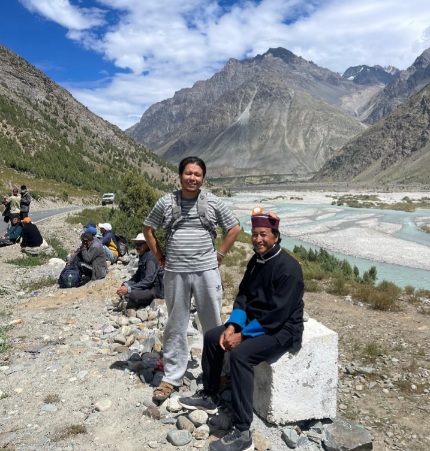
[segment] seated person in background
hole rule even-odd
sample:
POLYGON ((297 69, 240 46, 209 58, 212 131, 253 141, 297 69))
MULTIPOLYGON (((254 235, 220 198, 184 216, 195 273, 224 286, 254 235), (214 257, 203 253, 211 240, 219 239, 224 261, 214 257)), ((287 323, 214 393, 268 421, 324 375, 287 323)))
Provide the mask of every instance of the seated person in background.
POLYGON ((107 223, 100 223, 98 225, 102 234, 101 241, 104 247, 106 255, 106 259, 110 261, 112 264, 116 262, 118 258, 119 254, 118 255, 117 241, 113 232, 112 233, 112 228, 111 224, 107 223))
POLYGON ((36 255, 40 253, 42 249, 48 247, 36 225, 32 223, 30 217, 26 217, 21 221, 22 227, 21 237, 22 237, 20 244, 21 248, 21 252, 36 255))
POLYGON ((130 308, 150 305, 154 298, 164 298, 163 270, 159 265, 155 257, 150 250, 143 233, 139 233, 133 240, 139 258, 138 269, 131 279, 124 283, 118 288, 117 293, 120 296, 125 296, 128 302, 126 307, 130 308))
POLYGON ((10 217, 11 222, 4 236, 0 237, 0 246, 5 246, 14 244, 18 241, 21 236, 22 230, 23 228, 19 218, 19 215, 15 214, 10 217))
POLYGON ((94 222, 89 221, 83 228, 83 232, 91 232, 95 237, 98 233, 97 228, 97 224, 94 222))
POLYGON ((81 236, 81 244, 80 249, 77 254, 78 262, 78 266, 82 274, 94 280, 103 279, 106 275, 107 269, 105 253, 103 246, 100 241, 89 232, 84 232, 81 236))
POLYGON ((252 242, 255 254, 248 263, 246 271, 240 285, 230 318, 222 325, 210 330, 205 333, 202 360, 203 378, 203 389, 191 397, 179 398, 179 404, 188 409, 200 409, 212 414, 217 413, 217 405, 214 401, 220 387, 220 378, 225 352, 230 354, 231 397, 233 416, 233 428, 226 436, 209 444, 209 451, 250 451, 254 449, 250 428, 253 418, 254 366, 263 361, 276 358, 291 350, 297 352, 301 346, 303 328, 303 299, 304 285, 301 267, 296 260, 280 247, 279 217, 274 213, 263 214, 261 208, 256 207, 251 218, 252 230, 252 242))

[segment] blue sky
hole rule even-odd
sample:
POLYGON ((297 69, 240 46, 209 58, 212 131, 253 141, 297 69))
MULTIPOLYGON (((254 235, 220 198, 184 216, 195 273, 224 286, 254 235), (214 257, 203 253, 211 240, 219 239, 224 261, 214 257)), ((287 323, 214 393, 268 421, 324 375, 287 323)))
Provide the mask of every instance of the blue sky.
POLYGON ((207 79, 222 68, 229 58, 245 59, 265 52, 271 47, 284 47, 296 54, 319 65, 341 73, 349 67, 360 64, 392 66, 406 70, 425 49, 430 48, 430 2, 426 0, 414 0, 410 2, 395 0, 262 0, 256 1, 210 0, 8 0, 2 2, 0 8, 0 43, 20 55, 68 90, 93 112, 124 129, 138 122, 144 111, 152 104, 170 97, 179 89, 193 86, 196 81, 207 79))

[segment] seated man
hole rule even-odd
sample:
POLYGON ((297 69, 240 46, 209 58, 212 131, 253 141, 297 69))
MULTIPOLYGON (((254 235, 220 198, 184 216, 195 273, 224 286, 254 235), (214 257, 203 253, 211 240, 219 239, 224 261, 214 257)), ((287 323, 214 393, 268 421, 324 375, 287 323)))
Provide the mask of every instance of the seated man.
POLYGON ((164 298, 163 270, 159 265, 155 257, 150 250, 143 233, 139 233, 133 240, 135 245, 136 251, 139 257, 138 269, 131 279, 124 283, 118 288, 117 293, 120 296, 125 296, 128 301, 127 306, 129 308, 149 305, 154 298, 164 298))
POLYGON ((104 247, 106 255, 106 259, 109 260, 112 264, 116 262, 119 256, 117 242, 114 233, 112 232, 112 228, 111 224, 107 223, 102 223, 98 225, 102 234, 101 241, 104 247))
POLYGON ((0 246, 6 246, 14 244, 20 239, 23 227, 20 221, 19 215, 15 214, 10 217, 11 222, 4 236, 0 237, 0 246))
POLYGON ((179 403, 185 408, 206 410, 210 414, 218 412, 214 398, 220 387, 220 378, 225 352, 230 353, 230 367, 233 419, 233 429, 221 439, 210 443, 209 449, 213 451, 249 451, 254 449, 250 428, 253 417, 254 366, 265 360, 277 358, 289 350, 298 351, 301 346, 303 327, 303 298, 304 284, 300 264, 280 247, 279 219, 275 213, 262 214, 262 209, 258 207, 253 210, 252 222, 252 243, 256 252, 249 262, 234 303, 231 315, 225 324, 210 330, 205 334, 202 360, 203 378, 203 390, 197 392, 193 396, 179 399, 179 403))
POLYGON ((89 277, 92 280, 97 280, 106 277, 107 269, 105 253, 103 246, 99 240, 93 236, 93 234, 89 232, 84 232, 81 236, 81 244, 80 249, 77 254, 78 262, 78 266, 82 275, 89 277))
POLYGON ((21 248, 21 252, 33 255, 38 255, 44 248, 48 247, 47 243, 44 240, 36 224, 33 224, 29 216, 20 221, 23 227, 21 234, 21 240, 20 244, 21 248))

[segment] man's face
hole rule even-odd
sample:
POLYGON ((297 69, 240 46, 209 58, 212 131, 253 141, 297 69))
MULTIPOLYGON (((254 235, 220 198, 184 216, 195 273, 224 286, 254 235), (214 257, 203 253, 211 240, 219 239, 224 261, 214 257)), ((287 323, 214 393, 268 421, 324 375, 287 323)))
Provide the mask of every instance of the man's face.
POLYGON ((147 250, 148 246, 148 244, 144 241, 137 241, 135 242, 135 246, 136 252, 140 255, 141 255, 147 250))
POLYGON ((261 227, 253 227, 252 230, 252 243, 255 251, 261 255, 263 255, 271 249, 278 240, 278 239, 272 232, 271 228, 261 227))
POLYGON ((185 168, 180 177, 181 186, 183 190, 190 193, 194 193, 198 191, 202 185, 204 180, 203 171, 201 167, 196 164, 190 163, 185 166, 185 168))
POLYGON ((18 223, 19 222, 19 218, 18 217, 14 217, 11 219, 11 223, 14 225, 18 223))

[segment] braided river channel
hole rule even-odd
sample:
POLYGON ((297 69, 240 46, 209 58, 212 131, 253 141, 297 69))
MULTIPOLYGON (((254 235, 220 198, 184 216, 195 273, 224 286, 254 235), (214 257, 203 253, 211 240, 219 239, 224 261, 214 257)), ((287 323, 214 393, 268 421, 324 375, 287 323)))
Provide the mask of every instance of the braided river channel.
MULTIPOLYGON (((296 244, 315 249, 323 248, 339 259, 345 259, 353 266, 357 266, 361 274, 372 266, 377 268, 377 283, 383 280, 391 281, 400 287, 411 286, 418 288, 430 289, 430 234, 421 230, 419 225, 430 224, 430 209, 419 209, 411 213, 386 209, 360 208, 332 205, 334 200, 343 193, 260 191, 235 193, 232 197, 223 199, 240 221, 241 225, 246 232, 250 232, 250 213, 253 207, 261 206, 265 212, 275 211, 281 218, 280 228, 283 247, 292 250, 296 244)), ((407 195, 413 200, 428 197, 430 193, 377 193, 382 202, 398 202, 407 195)))

